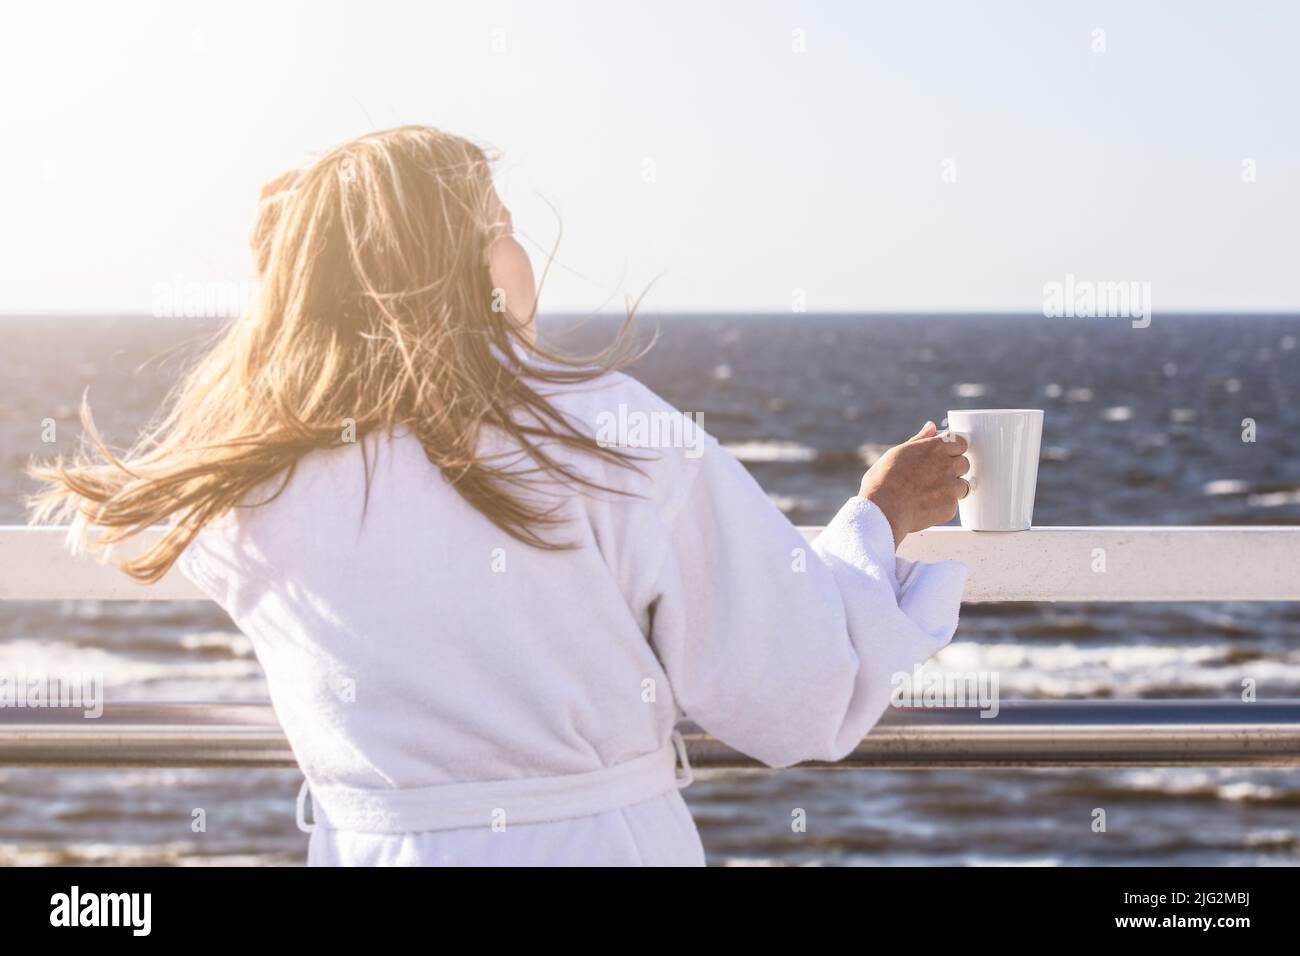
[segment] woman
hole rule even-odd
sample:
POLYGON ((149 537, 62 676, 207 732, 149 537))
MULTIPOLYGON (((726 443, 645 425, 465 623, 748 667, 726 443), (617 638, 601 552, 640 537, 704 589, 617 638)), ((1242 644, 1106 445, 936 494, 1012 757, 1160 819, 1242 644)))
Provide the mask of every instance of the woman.
POLYGON ((487 158, 469 141, 433 129, 403 126, 338 146, 308 169, 284 175, 265 189, 252 239, 262 288, 253 315, 234 323, 177 389, 162 420, 120 459, 105 448, 82 410, 100 457, 33 469, 48 485, 36 502, 37 521, 70 517, 111 544, 161 521, 171 526, 157 546, 121 566, 136 579, 154 582, 176 564, 252 638, 283 727, 310 787, 315 825, 308 852, 311 864, 702 864, 702 845, 679 790, 691 778, 674 727, 684 713, 720 740, 774 767, 844 757, 887 707, 892 676, 927 658, 952 638, 965 570, 953 561, 928 566, 894 559, 905 534, 950 519, 965 488, 963 443, 938 437, 932 424, 879 460, 811 549, 728 452, 615 366, 626 360, 627 330, 598 358, 575 364, 534 344, 534 276, 493 188, 487 158), (597 435, 611 418, 680 424, 655 443, 597 435))

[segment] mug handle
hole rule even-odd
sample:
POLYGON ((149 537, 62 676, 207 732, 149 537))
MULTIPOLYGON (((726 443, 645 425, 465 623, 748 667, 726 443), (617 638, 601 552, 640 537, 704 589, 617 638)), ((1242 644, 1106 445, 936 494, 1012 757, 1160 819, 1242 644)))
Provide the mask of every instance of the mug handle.
MULTIPOLYGON (((967 481, 969 488, 967 497, 975 492, 978 484, 978 480, 975 474, 975 467, 973 461, 970 469, 965 475, 961 476, 967 481)), ((945 441, 950 440, 944 436, 952 435, 956 435, 966 439, 969 448, 971 436, 966 432, 956 431, 949 426, 941 436, 945 441)))

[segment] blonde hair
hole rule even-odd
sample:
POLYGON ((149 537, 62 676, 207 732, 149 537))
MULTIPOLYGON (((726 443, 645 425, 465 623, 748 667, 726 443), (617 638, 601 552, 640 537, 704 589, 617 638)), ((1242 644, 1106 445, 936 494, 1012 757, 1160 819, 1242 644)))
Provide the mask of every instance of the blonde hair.
POLYGON ((173 390, 158 421, 121 457, 105 446, 84 399, 80 414, 89 442, 75 460, 32 464, 29 473, 47 484, 31 501, 35 523, 71 518, 83 541, 90 526, 102 531, 94 545, 111 545, 167 519, 175 519, 157 545, 119 566, 136 580, 151 583, 164 575, 199 531, 243 501, 249 490, 282 475, 281 493, 303 455, 356 440, 405 426, 419 439, 429 460, 464 499, 506 533, 529 545, 552 550, 571 546, 550 541, 542 532, 561 522, 556 509, 526 492, 540 479, 588 492, 612 491, 555 458, 553 443, 587 452, 617 466, 635 468, 635 459, 620 449, 604 447, 565 418, 535 386, 590 381, 629 361, 632 307, 614 343, 597 355, 574 360, 531 344, 524 331, 534 315, 513 317, 495 300, 486 255, 501 226, 490 217, 491 167, 483 149, 460 137, 427 127, 406 126, 367 135, 338 146, 306 169, 281 175, 263 188, 251 241, 261 284, 251 315, 228 323, 214 346, 173 390), (532 460, 526 470, 499 468, 479 452, 484 428, 500 429, 532 460))

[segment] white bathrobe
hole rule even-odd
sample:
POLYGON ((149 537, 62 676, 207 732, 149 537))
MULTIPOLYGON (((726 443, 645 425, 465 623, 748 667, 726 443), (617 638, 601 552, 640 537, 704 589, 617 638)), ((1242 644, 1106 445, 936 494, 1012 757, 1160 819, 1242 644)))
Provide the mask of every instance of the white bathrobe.
MULTIPOLYGON (((633 379, 615 374, 582 386, 548 387, 553 402, 578 426, 608 439, 612 421, 631 426, 612 435, 646 458, 641 476, 578 452, 555 452, 595 481, 636 495, 562 493, 567 525, 547 534, 579 546, 559 553, 530 548, 499 530, 454 491, 408 433, 366 439, 373 479, 365 509, 362 448, 356 444, 306 456, 278 499, 238 510, 208 527, 182 556, 179 567, 250 637, 266 673, 272 702, 311 790, 310 865, 441 864, 702 865, 703 847, 679 789, 691 779, 673 729, 684 714, 721 741, 774 767, 844 757, 870 729, 888 705, 892 679, 943 648, 955 630, 966 568, 954 561, 920 565, 895 558, 890 525, 874 503, 852 496, 810 548, 739 463, 703 431, 653 434, 674 411, 633 379)), ((495 432, 484 437, 485 450, 510 450, 495 432)))

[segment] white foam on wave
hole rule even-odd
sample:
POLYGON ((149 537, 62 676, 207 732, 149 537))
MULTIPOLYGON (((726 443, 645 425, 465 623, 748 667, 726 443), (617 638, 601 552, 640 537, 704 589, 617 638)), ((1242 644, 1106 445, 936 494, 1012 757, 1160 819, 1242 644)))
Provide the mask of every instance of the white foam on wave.
POLYGON ((1210 693, 1240 693, 1243 679, 1250 678, 1264 686, 1300 689, 1300 650, 1247 661, 1229 661, 1230 643, 1190 645, 1129 645, 1005 643, 991 644, 959 641, 942 650, 925 668, 943 672, 997 672, 1001 697, 1089 698, 1105 695, 1117 697, 1141 697, 1172 688, 1210 693))
POLYGON ((1274 492, 1249 495, 1246 500, 1248 507, 1254 507, 1266 508, 1279 507, 1294 504, 1300 504, 1300 489, 1295 489, 1274 492))
POLYGON ((217 631, 182 635, 179 641, 180 646, 188 650, 213 651, 225 651, 236 657, 250 657, 255 655, 252 643, 244 634, 236 632, 217 631))
POLYGON ((806 462, 816 460, 817 450, 795 442, 769 441, 754 441, 723 445, 728 451, 741 462, 756 463, 806 462))
POLYGON ((213 771, 205 768, 142 768, 114 773, 98 783, 99 789, 122 792, 139 791, 156 792, 164 788, 212 786, 214 778, 213 771))
POLYGON ((979 867, 1026 868, 1048 868, 1062 866, 1062 861, 1057 857, 1046 857, 1022 859, 1018 858, 1012 859, 983 856, 976 854, 965 859, 968 866, 979 867))
POLYGON ((757 857, 753 858, 741 857, 724 857, 718 864, 723 867, 742 868, 783 868, 792 866, 791 863, 778 859, 767 857, 757 857))
POLYGON ((1266 830, 1257 830, 1246 834, 1243 839, 1245 845, 1253 849, 1273 847, 1284 848, 1292 847, 1296 841, 1296 834, 1290 830, 1277 828, 1266 830))
POLYGON ((1229 768, 1215 769, 1193 768, 1135 768, 1116 771, 1115 781, 1132 792, 1179 796, 1201 795, 1232 803, 1259 803, 1275 801, 1286 797, 1289 791, 1260 780, 1258 771, 1229 768))
POLYGON ((1221 479, 1204 483, 1202 490, 1204 495, 1211 496, 1246 494, 1252 486, 1247 482, 1235 479, 1221 479))
POLYGON ((812 499, 795 496, 788 496, 773 494, 768 494, 768 498, 780 510, 786 514, 801 510, 806 511, 814 510, 819 507, 819 503, 812 499))
POLYGON ((18 639, 0 643, 0 673, 36 675, 69 674, 92 674, 101 677, 107 695, 116 700, 139 698, 159 699, 165 696, 181 699, 196 697, 202 699, 266 699, 267 692, 261 667, 254 657, 218 657, 200 654, 155 660, 145 656, 110 651, 101 647, 85 646, 65 642, 31 639, 18 639))
POLYGON ((179 843, 143 845, 83 843, 62 845, 58 847, 0 845, 0 866, 79 866, 92 865, 255 866, 278 865, 296 861, 283 852, 262 854, 235 853, 225 854, 202 853, 199 845, 179 843))

